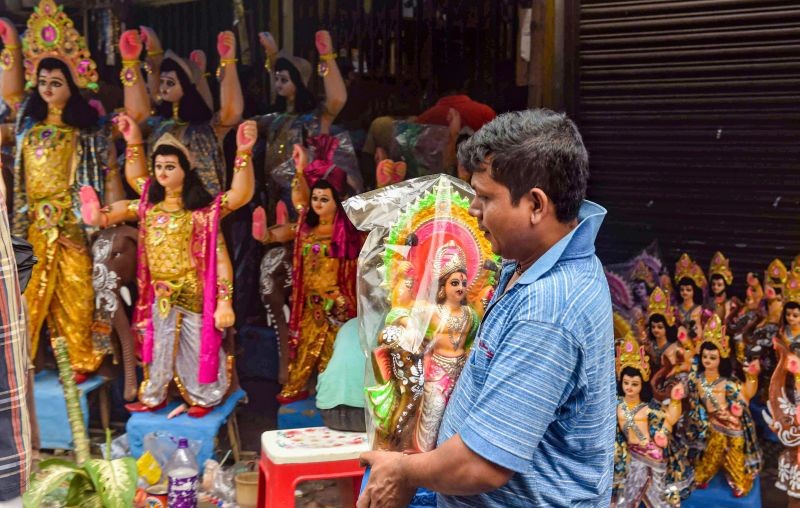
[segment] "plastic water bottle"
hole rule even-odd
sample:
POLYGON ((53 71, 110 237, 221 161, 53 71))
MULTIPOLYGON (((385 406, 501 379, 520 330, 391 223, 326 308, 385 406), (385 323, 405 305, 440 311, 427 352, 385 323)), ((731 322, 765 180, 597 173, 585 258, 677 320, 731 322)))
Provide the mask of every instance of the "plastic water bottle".
POLYGON ((189 447, 187 439, 181 438, 177 449, 168 462, 166 469, 168 477, 168 507, 173 508, 197 508, 197 502, 199 467, 196 459, 189 447))

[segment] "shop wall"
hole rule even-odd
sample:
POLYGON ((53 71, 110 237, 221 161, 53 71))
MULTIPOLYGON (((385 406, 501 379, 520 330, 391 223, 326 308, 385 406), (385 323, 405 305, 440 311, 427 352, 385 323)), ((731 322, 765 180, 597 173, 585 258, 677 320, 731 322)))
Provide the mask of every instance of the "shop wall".
POLYGON ((567 84, 568 111, 577 120, 590 154, 592 176, 589 196, 610 210, 598 242, 599 253, 605 262, 616 262, 633 255, 656 239, 666 260, 672 264, 685 249, 706 269, 714 250, 722 250, 731 260, 740 284, 746 271, 761 271, 776 256, 788 263, 800 250, 800 1, 738 0, 677 1, 679 0, 576 1, 565 22, 568 51, 567 84))

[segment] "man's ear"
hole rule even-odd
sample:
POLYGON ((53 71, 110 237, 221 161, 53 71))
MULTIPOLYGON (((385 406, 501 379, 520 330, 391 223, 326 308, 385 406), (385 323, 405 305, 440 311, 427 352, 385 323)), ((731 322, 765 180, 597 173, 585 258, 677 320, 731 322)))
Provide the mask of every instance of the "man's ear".
POLYGON ((552 205, 547 195, 538 187, 534 187, 529 192, 526 197, 529 202, 531 216, 530 220, 532 225, 539 225, 549 212, 552 205))

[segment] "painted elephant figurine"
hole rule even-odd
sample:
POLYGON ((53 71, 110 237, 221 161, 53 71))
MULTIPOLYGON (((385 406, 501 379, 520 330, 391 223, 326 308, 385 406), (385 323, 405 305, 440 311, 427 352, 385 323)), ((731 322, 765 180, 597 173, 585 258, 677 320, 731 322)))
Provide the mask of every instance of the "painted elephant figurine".
POLYGON ((292 255, 292 242, 287 243, 273 243, 265 246, 265 253, 260 264, 260 279, 259 283, 261 299, 267 311, 267 324, 273 326, 278 336, 279 344, 279 369, 278 380, 283 385, 288 379, 288 341, 289 335, 288 320, 283 308, 288 304, 291 293, 292 255))
POLYGON ((124 379, 124 398, 130 402, 136 398, 138 389, 136 375, 136 339, 132 332, 125 305, 130 306, 132 302, 128 286, 136 281, 136 255, 138 240, 138 229, 124 224, 102 230, 98 233, 92 246, 93 266, 93 284, 96 302, 92 329, 94 346, 111 351, 115 350, 111 345, 113 336, 117 337, 121 354, 124 379))

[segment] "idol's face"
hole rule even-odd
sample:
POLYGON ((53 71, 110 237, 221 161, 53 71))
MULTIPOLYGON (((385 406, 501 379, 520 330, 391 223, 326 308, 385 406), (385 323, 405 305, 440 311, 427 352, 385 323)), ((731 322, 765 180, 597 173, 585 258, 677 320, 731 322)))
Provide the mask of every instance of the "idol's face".
POLYGON ((173 103, 179 102, 184 93, 181 84, 175 71, 168 71, 161 74, 160 77, 159 93, 162 99, 162 100, 173 103))
POLYGON ((621 385, 622 383, 622 390, 625 396, 626 397, 631 398, 640 396, 642 389, 642 380, 640 376, 635 376, 623 375, 621 385))
POLYGON ((445 282, 445 295, 447 303, 456 304, 460 304, 463 300, 466 294, 467 284, 467 279, 466 275, 460 272, 455 272, 449 276, 445 282))
POLYGON ((312 191, 311 202, 311 207, 320 218, 328 221, 332 220, 336 212, 336 204, 331 189, 326 188, 324 189, 315 189, 312 191))
POLYGON ((723 279, 715 278, 711 280, 710 286, 712 293, 716 296, 721 296, 725 291, 725 283, 723 279))
POLYGON ((651 331, 654 337, 658 340, 664 340, 666 337, 666 328, 664 322, 652 322, 650 326, 651 327, 651 331))
POLYGON ((41 69, 38 76, 37 89, 39 94, 48 106, 52 106, 62 108, 65 106, 71 95, 70 89, 66 78, 60 69, 51 69, 53 70, 41 69))
POLYGON ((784 310, 785 314, 786 324, 791 328, 795 329, 800 327, 800 308, 788 308, 784 310))
POLYGON ((177 191, 181 189, 183 185, 185 174, 180 165, 178 157, 174 155, 156 155, 154 163, 154 170, 155 176, 159 184, 169 191, 177 191))
POLYGON ((694 291, 693 287, 690 285, 681 285, 679 288, 679 292, 680 296, 683 301, 693 301, 694 291))
POLYGON ((720 363, 720 355, 718 350, 709 350, 707 349, 702 351, 701 361, 706 371, 718 371, 720 363))
POLYGON ((283 70, 275 72, 275 81, 276 93, 280 96, 288 98, 293 98, 296 94, 296 89, 295 85, 292 81, 289 71, 283 70))

